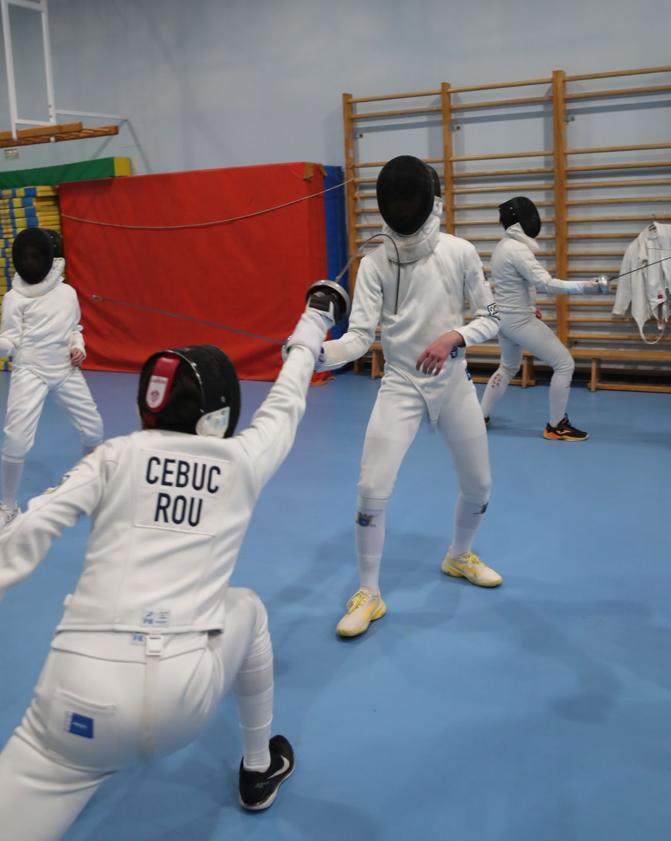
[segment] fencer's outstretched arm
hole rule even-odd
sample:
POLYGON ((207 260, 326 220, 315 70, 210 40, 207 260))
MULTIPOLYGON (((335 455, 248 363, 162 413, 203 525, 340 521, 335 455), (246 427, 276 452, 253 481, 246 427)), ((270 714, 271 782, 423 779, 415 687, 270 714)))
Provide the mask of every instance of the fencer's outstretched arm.
POLYGON ((383 300, 382 286, 376 269, 372 261, 367 257, 362 260, 357 276, 355 292, 349 322, 348 331, 338 339, 325 342, 320 360, 319 370, 334 370, 361 357, 370 347, 375 337, 375 331, 381 319, 383 300))
POLYGON ((47 554, 53 539, 59 536, 64 528, 73 526, 81 515, 90 515, 101 501, 104 485, 105 466, 113 462, 113 442, 108 442, 81 460, 64 478, 60 485, 31 500, 26 511, 18 516, 14 522, 0 533, 0 600, 7 589, 30 575, 47 554))
POLYGON ((323 338, 335 321, 330 317, 308 309, 304 312, 287 344, 288 354, 279 375, 266 399, 254 415, 250 425, 234 439, 248 456, 254 475, 257 494, 274 474, 292 448, 298 426, 305 410, 307 393, 316 362, 321 351, 323 338))
POLYGON ((543 267, 534 256, 530 249, 522 244, 515 248, 512 258, 515 268, 522 277, 543 293, 552 295, 563 294, 600 294, 602 290, 597 280, 579 281, 570 281, 553 278, 543 267))

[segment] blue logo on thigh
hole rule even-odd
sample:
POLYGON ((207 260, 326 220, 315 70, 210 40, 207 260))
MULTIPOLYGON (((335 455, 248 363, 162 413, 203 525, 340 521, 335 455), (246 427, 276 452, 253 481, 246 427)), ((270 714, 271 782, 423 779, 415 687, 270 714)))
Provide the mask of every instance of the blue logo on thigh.
POLYGON ((94 739, 94 719, 74 712, 68 712, 66 718, 66 731, 74 735, 90 739, 94 739))

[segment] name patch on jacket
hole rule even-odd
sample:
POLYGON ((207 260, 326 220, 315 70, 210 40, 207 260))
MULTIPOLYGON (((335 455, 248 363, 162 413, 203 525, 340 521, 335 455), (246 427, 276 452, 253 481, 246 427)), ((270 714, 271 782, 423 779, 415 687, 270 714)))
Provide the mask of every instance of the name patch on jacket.
POLYGON ((140 485, 136 492, 135 521, 136 526, 212 535, 221 527, 221 501, 230 465, 225 461, 153 451, 143 450, 139 463, 139 475, 135 476, 140 485))

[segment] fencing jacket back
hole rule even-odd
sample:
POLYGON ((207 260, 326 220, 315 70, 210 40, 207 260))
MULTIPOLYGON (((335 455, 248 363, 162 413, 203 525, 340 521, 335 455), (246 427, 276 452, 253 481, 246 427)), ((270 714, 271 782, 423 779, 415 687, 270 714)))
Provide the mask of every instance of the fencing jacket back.
POLYGON ((81 515, 92 515, 92 527, 86 550, 83 573, 73 594, 68 599, 58 631, 88 630, 175 633, 223 629, 226 623, 224 597, 258 494, 290 450, 304 407, 315 358, 304 347, 294 347, 268 397, 253 417, 251 425, 235 437, 224 439, 149 429, 110 440, 81 461, 56 488, 31 501, 28 509, 0 534, 0 592, 27 576, 46 554, 52 539, 81 515))

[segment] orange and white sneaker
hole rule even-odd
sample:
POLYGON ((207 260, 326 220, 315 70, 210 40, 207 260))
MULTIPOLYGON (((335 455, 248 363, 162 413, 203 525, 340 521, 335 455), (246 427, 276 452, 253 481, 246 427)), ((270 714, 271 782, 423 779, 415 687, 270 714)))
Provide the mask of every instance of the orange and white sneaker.
POLYGON ((455 577, 463 577, 477 586, 491 588, 499 586, 503 580, 500 574, 488 566, 473 552, 468 552, 455 556, 447 555, 442 562, 441 569, 445 574, 455 577))
POLYGON ((386 605, 379 594, 374 594, 366 588, 360 588, 348 601, 345 615, 341 618, 336 627, 336 633, 342 637, 354 637, 365 633, 372 622, 384 616, 386 612, 386 605))
POLYGON ((588 433, 576 428, 571 425, 567 415, 564 415, 561 421, 555 427, 548 423, 545 428, 543 434, 544 438, 550 440, 560 440, 576 442, 585 440, 589 437, 588 433))

